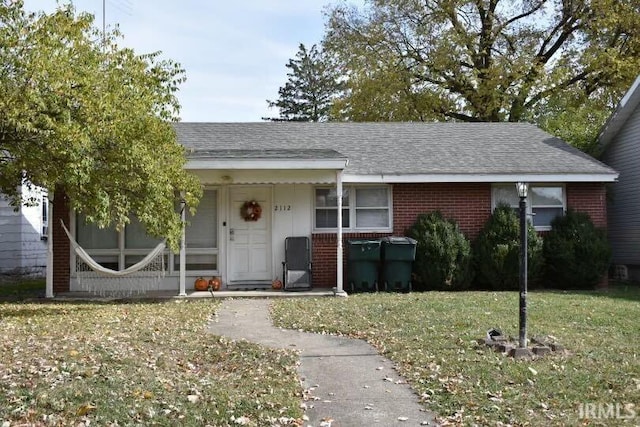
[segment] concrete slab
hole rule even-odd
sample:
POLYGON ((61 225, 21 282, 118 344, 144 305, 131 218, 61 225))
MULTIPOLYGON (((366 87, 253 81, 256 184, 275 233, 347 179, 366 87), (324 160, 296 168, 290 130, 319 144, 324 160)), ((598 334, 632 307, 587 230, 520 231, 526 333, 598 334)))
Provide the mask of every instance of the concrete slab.
POLYGON ((326 288, 319 288, 305 291, 287 291, 267 289, 263 290, 226 290, 216 291, 212 293, 208 291, 194 291, 190 290, 186 292, 186 296, 179 296, 176 291, 150 291, 143 294, 123 295, 116 294, 108 296, 100 296, 87 292, 82 292, 78 291, 61 293, 56 294, 54 300, 66 301, 81 300, 94 300, 145 299, 178 299, 185 298, 192 299, 213 298, 217 299, 222 298, 283 298, 336 296, 336 294, 332 289, 326 288))
POLYGON ((300 350, 300 364, 298 370, 303 386, 309 393, 306 414, 310 419, 304 426, 363 426, 374 425, 387 426, 436 425, 434 415, 423 408, 416 394, 397 373, 392 362, 378 354, 374 348, 364 341, 334 336, 287 330, 274 327, 269 315, 269 300, 263 299, 226 299, 209 326, 210 332, 236 340, 243 339, 274 348, 287 348, 300 350))

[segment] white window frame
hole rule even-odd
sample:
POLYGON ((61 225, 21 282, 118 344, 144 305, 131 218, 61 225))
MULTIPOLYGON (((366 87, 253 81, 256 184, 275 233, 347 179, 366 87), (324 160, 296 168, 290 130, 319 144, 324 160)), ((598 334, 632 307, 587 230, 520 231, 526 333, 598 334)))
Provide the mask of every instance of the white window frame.
POLYGON ((41 198, 41 236, 41 240, 46 241, 48 238, 48 234, 49 212, 49 208, 48 193, 44 193, 41 198))
MULTIPOLYGON (((349 221, 349 227, 343 227, 343 232, 355 232, 359 233, 376 232, 392 232, 393 228, 393 187, 390 185, 370 184, 372 185, 343 185, 343 190, 348 191, 348 195, 349 201, 348 206, 343 206, 343 211, 348 209, 349 221), (378 227, 356 228, 356 213, 358 209, 388 209, 388 227, 378 227), (355 205, 356 197, 356 190, 364 188, 384 188, 387 192, 387 206, 359 208, 355 205)), ((335 233, 338 227, 330 228, 317 228, 316 215, 317 209, 333 209, 337 210, 337 207, 325 208, 316 208, 316 190, 321 189, 335 189, 335 187, 327 186, 315 186, 312 193, 313 231, 316 233, 335 233)))
MULTIPOLYGON (((529 185, 529 190, 527 200, 527 216, 533 224, 534 208, 557 208, 560 206, 554 205, 533 205, 531 188, 542 187, 547 187, 562 188, 562 203, 563 215, 566 215, 567 209, 567 204, 566 185, 561 183, 537 183, 529 185)), ((513 188, 514 194, 516 191, 515 183, 507 184, 500 183, 500 184, 492 184, 492 213, 499 204, 496 195, 496 189, 513 188)), ((549 225, 537 225, 533 227, 537 231, 550 231, 552 227, 549 225)), ((513 209, 518 210, 520 205, 516 204, 517 205, 510 205, 513 209)))

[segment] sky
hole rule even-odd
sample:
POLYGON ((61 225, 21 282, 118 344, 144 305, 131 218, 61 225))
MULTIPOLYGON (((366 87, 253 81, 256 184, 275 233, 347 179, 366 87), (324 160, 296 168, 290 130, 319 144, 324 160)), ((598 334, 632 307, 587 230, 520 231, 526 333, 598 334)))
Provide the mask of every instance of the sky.
MULTIPOLYGON (((103 26, 103 2, 105 11, 104 18, 107 29, 118 25, 124 36, 119 45, 133 48, 138 54, 162 51, 162 57, 179 62, 186 71, 187 81, 181 85, 178 97, 182 107, 180 116, 183 121, 238 122, 261 121, 261 117, 278 117, 278 109, 268 109, 266 99, 277 100, 278 88, 286 83, 287 61, 296 55, 300 43, 310 46, 321 41, 324 33, 324 11, 330 0, 73 0, 76 9, 94 14, 98 29, 103 26)), ((25 10, 52 12, 56 6, 56 0, 25 0, 25 10)))

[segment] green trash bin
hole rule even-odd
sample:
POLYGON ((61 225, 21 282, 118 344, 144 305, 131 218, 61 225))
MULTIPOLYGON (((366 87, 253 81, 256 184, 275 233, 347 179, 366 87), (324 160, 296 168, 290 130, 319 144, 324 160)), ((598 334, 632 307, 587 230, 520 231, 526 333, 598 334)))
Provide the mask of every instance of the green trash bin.
POLYGON ((411 276, 412 278, 412 264, 415 259, 416 247, 416 240, 406 237, 386 237, 381 239, 382 267, 382 279, 385 291, 393 291, 410 292, 412 289, 411 276))
POLYGON ((378 240, 348 240, 348 256, 347 260, 348 274, 347 281, 352 292, 376 292, 378 289, 378 282, 381 242, 378 240))

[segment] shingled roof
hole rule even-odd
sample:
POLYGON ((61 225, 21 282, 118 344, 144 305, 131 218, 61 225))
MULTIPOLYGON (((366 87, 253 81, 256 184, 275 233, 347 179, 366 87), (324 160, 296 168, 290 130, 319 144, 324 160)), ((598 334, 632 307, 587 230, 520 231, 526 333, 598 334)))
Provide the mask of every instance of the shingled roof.
POLYGON ((280 150, 290 156, 303 156, 318 150, 326 155, 332 152, 350 159, 344 173, 353 176, 383 175, 388 176, 427 175, 467 176, 476 175, 535 175, 574 176, 574 180, 593 180, 614 181, 618 174, 607 166, 533 125, 524 123, 333 123, 264 122, 260 123, 195 123, 177 123, 175 127, 179 142, 189 150, 191 157, 233 158, 260 157, 261 151, 266 157, 280 150))

